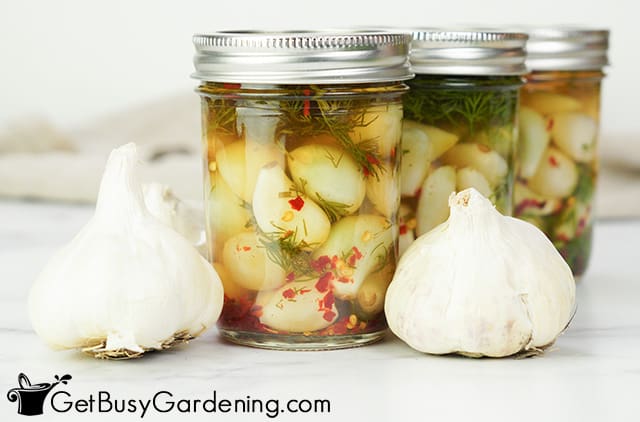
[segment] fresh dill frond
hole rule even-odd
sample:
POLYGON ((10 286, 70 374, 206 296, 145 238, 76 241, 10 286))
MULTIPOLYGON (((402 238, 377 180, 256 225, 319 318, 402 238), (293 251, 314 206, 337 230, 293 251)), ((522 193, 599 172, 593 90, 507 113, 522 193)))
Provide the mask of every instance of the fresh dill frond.
POLYGON ((369 139, 357 140, 353 139, 353 130, 359 127, 365 127, 371 124, 376 118, 367 119, 366 110, 371 104, 371 100, 354 99, 345 97, 326 100, 323 96, 325 91, 313 86, 306 96, 302 91, 293 93, 293 97, 280 101, 280 121, 276 130, 276 138, 282 135, 301 137, 314 136, 326 134, 335 138, 344 150, 348 152, 357 163, 366 175, 378 177, 382 167, 381 160, 379 156, 376 139, 369 139))
POLYGON ((467 126, 471 134, 479 130, 487 129, 493 126, 503 126, 514 123, 517 108, 518 94, 517 87, 521 85, 521 79, 517 77, 508 77, 490 78, 486 77, 448 78, 422 75, 418 75, 414 80, 408 82, 411 88, 410 92, 404 97, 404 109, 407 118, 431 125, 462 125, 467 126))
POLYGON ((317 191, 314 196, 315 196, 316 202, 323 210, 329 219, 332 224, 337 221, 344 216, 348 214, 349 209, 351 208, 351 204, 347 204, 339 202, 329 200, 325 198, 317 191))

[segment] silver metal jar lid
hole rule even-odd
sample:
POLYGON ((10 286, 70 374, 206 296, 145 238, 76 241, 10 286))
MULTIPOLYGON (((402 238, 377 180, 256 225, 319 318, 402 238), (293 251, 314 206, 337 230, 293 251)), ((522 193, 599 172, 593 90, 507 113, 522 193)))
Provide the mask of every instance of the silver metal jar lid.
POLYGON ((525 65, 525 46, 527 39, 527 34, 515 32, 478 31, 470 30, 453 31, 427 30, 414 30, 410 56, 412 70, 418 74, 451 75, 484 76, 499 75, 521 75, 527 73, 525 65))
POLYGON ((194 61, 196 71, 193 77, 200 80, 216 82, 268 84, 342 84, 388 82, 406 80, 413 77, 408 60, 408 54, 411 37, 410 33, 378 31, 364 31, 334 32, 322 31, 270 32, 248 31, 225 31, 194 35, 193 40, 196 50, 194 61))
POLYGON ((528 68, 533 71, 543 71, 558 70, 562 71, 583 70, 599 70, 609 64, 607 55, 609 34, 609 30, 595 30, 576 28, 551 28, 532 28, 527 30, 530 38, 527 44, 528 57, 526 63, 528 68))

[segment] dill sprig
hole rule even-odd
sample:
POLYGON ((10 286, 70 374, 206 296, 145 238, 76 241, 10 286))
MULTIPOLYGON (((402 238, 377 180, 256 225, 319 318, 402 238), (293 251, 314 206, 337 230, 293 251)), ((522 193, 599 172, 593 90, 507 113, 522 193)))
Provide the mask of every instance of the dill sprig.
POLYGON ((471 134, 478 130, 486 129, 492 126, 501 126, 514 123, 517 100, 517 88, 521 83, 520 77, 480 78, 473 78, 461 79, 436 77, 420 75, 408 83, 412 89, 404 98, 404 107, 407 118, 432 125, 464 125, 468 127, 471 134))
POLYGON ((316 192, 315 194, 316 204, 321 207, 329 219, 332 224, 337 221, 344 216, 348 214, 349 209, 352 205, 339 202, 329 200, 323 197, 320 193, 316 192))
POLYGON ((311 192, 308 186, 308 181, 304 178, 299 178, 298 181, 299 186, 294 186, 290 189, 295 195, 299 195, 303 194, 312 197, 317 205, 321 207, 329 219, 332 224, 347 214, 352 205, 326 199, 318 192, 311 192))
POLYGON ((213 132, 214 131, 221 134, 237 135, 236 121, 237 117, 235 100, 226 98, 220 98, 202 97, 205 99, 207 120, 206 121, 208 130, 213 132))
POLYGON ((280 100, 280 120, 276 132, 276 138, 282 135, 292 135, 302 137, 326 134, 333 136, 340 144, 353 158, 363 170, 365 174, 378 178, 383 168, 378 152, 376 139, 363 139, 356 142, 352 137, 353 129, 360 127, 365 127, 372 123, 374 119, 366 119, 366 109, 372 100, 336 99, 322 99, 324 92, 314 87, 313 91, 306 89, 308 99, 300 99, 300 97, 305 96, 305 92, 295 92, 295 99, 280 100))
POLYGON ((297 230, 287 230, 281 227, 274 225, 276 230, 272 232, 264 232, 257 226, 259 243, 264 247, 267 258, 279 266, 287 273, 294 273, 299 281, 299 277, 310 276, 314 275, 314 270, 310 265, 312 253, 310 244, 303 240, 298 240, 298 235, 297 230))

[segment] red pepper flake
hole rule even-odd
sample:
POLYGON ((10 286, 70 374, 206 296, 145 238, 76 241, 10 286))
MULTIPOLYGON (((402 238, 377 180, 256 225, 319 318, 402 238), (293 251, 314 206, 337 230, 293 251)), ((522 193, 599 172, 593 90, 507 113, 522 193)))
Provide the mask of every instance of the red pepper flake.
POLYGON ((397 152, 396 146, 395 148, 394 146, 390 151, 390 156, 391 160, 394 160, 396 156, 397 152))
POLYGON ((288 238, 292 236, 295 233, 291 230, 287 230, 281 237, 283 240, 288 238))
POLYGON ((362 168, 364 176, 367 177, 368 177, 372 174, 371 173, 367 167, 365 166, 362 167, 362 168))
POLYGON ((335 302, 335 298, 333 292, 330 291, 324 296, 323 301, 323 305, 325 309, 331 310, 335 302))
POLYGON ((326 255, 322 255, 318 259, 311 261, 310 265, 315 271, 319 273, 324 271, 331 263, 331 259, 326 255))
POLYGON ((558 167, 559 164, 558 163, 557 159, 552 155, 550 155, 548 160, 552 167, 558 167))
POLYGON ((326 311, 325 311, 322 318, 329 322, 333 320, 336 315, 336 313, 330 310, 326 311))
POLYGON ((262 306, 258 305, 253 305, 250 310, 250 314, 255 316, 258 317, 262 316, 263 312, 263 310, 262 306))
POLYGON ((546 130, 549 131, 551 131, 554 125, 554 120, 553 118, 549 118, 547 122, 546 130))
POLYGON ((244 246, 243 245, 242 250, 246 252, 251 250, 252 248, 249 246, 244 246))
POLYGON ((352 249, 357 260, 361 259, 363 256, 362 254, 356 246, 353 246, 352 249))
POLYGON ((380 163, 379 159, 372 154, 371 155, 370 153, 366 155, 366 158, 369 163, 373 165, 380 165, 380 163))
POLYGON ((223 88, 226 89, 239 89, 241 88, 241 84, 237 83, 223 83, 223 88))
POLYGON ((323 293, 329 290, 330 282, 334 277, 332 273, 330 272, 326 272, 320 277, 318 281, 315 285, 315 287, 319 292, 323 293))
POLYGON ((303 295, 303 294, 311 292, 311 289, 307 289, 303 288, 298 291, 298 294, 303 295))
POLYGON ((334 255, 331 259, 331 267, 332 269, 336 269, 339 259, 337 255, 334 255))
POLYGON ((344 276, 340 276, 338 279, 339 282, 344 283, 349 283, 354 281, 348 277, 344 276))
MULTIPOLYGON (((310 114, 310 100, 306 98, 303 102, 303 116, 308 117, 310 114)), ((304 88, 303 93, 307 97, 311 95, 311 91, 309 89, 305 89, 304 88)))
POLYGON ((354 255, 352 255, 348 257, 348 262, 349 266, 354 267, 356 263, 356 256, 354 255))
POLYGON ((296 292, 291 288, 288 289, 282 292, 282 296, 287 299, 291 299, 295 297, 296 296, 296 292))
POLYGON ((304 206, 305 202, 300 196, 296 196, 296 198, 289 200, 288 203, 290 204, 291 208, 297 211, 300 211, 304 206))
POLYGON ((400 225, 399 230, 399 234, 402 235, 406 234, 408 229, 406 225, 400 225))
POLYGON ((546 201, 539 201, 535 199, 531 198, 529 198, 524 200, 515 207, 514 214, 517 216, 521 214, 528 208, 533 207, 541 209, 546 205, 546 201))
POLYGON ((295 280, 295 273, 293 272, 291 272, 287 274, 286 279, 287 282, 293 282, 291 281, 295 280))

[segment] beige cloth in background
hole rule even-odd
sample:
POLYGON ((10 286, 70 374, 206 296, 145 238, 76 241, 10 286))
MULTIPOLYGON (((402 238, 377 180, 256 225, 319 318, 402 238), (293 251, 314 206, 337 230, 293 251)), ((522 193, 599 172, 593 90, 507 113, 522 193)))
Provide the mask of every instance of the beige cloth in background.
MULTIPOLYGON (((191 93, 186 93, 133 108, 99 119, 68 133, 62 132, 45 121, 29 118, 0 129, 0 197, 34 199, 91 203, 95 201, 105 162, 111 149, 129 142, 136 142, 141 158, 145 164, 142 168, 143 182, 157 182, 169 185, 178 196, 184 199, 199 200, 202 196, 200 113, 199 98, 191 93)), ((640 143, 635 136, 602 134, 600 147, 601 170, 596 199, 596 214, 603 218, 640 217, 640 143)))
POLYGON ((100 181, 109 152, 115 147, 135 141, 142 161, 141 172, 143 182, 157 182, 169 185, 178 196, 187 199, 202 199, 202 154, 199 99, 193 92, 171 97, 120 112, 88 123, 70 132, 63 132, 41 119, 27 118, 0 129, 0 197, 22 198, 91 203, 96 199, 100 181))

